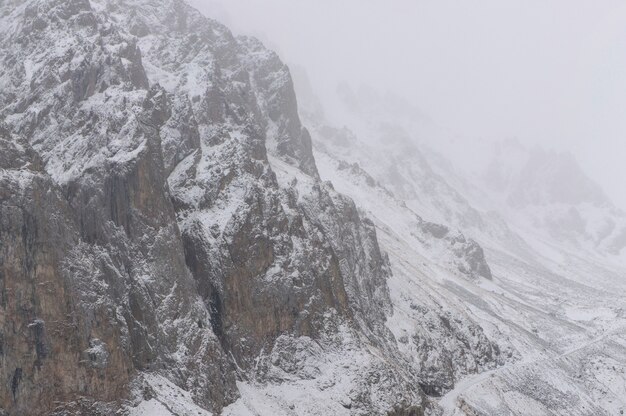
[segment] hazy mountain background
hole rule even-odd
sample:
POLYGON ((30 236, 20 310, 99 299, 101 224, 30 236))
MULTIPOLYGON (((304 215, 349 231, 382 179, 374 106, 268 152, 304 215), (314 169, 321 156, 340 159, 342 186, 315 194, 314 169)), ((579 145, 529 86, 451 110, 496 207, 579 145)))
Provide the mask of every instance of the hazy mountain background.
POLYGON ((402 97, 439 125, 443 126, 463 144, 471 147, 479 139, 518 138, 522 143, 571 152, 591 177, 600 184, 617 204, 626 208, 626 196, 621 182, 626 175, 624 132, 626 128, 626 34, 622 23, 626 17, 626 5, 619 1, 605 0, 596 2, 564 1, 537 2, 483 0, 469 3, 446 0, 435 2, 400 0, 332 1, 288 0, 192 0, 193 4, 207 14, 227 23, 236 33, 256 35, 292 65, 305 68, 315 91, 328 109, 336 99, 335 88, 344 82, 356 89, 364 85, 402 97))
POLYGON ((0 415, 257 416, 462 416, 612 416, 626 411, 626 215, 621 188, 621 72, 620 23, 623 9, 616 3, 490 3, 471 4, 404 2, 194 2, 212 21, 182 0, 11 0, 0 3, 0 379, 0 415))

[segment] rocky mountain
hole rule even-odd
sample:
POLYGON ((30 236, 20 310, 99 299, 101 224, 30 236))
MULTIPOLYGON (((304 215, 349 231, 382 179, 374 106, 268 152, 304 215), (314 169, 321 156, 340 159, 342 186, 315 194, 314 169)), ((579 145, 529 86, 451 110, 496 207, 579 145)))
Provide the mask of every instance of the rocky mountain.
POLYGON ((393 310, 387 283, 391 273, 387 255, 380 250, 374 225, 361 214, 353 202, 319 179, 309 134, 301 124, 289 71, 276 55, 252 38, 236 38, 223 26, 202 16, 181 1, 123 0, 36 0, 2 3, 0 10, 0 117, 2 121, 2 356, 0 405, 5 414, 243 414, 253 394, 271 398, 282 411, 292 414, 370 414, 419 415, 432 406, 426 395, 418 373, 410 371, 386 322, 393 310), (289 389, 307 391, 305 399, 289 393, 289 389), (269 393, 279 388, 284 396, 269 393))
MULTIPOLYGON (((534 176, 499 169, 488 197, 466 185, 445 159, 423 149, 403 121, 428 119, 399 99, 384 97, 392 118, 377 120, 359 96, 342 91, 351 107, 345 112, 331 111, 345 123, 337 127, 311 91, 303 93, 280 58, 253 38, 234 36, 224 25, 205 17, 181 0, 4 0, 0 6, 0 415, 380 415, 525 414, 610 415, 624 408, 624 306, 623 264, 591 256, 574 244, 564 249, 553 234, 522 233, 511 212, 528 219, 528 206, 589 202, 607 208, 596 186, 566 190, 541 180, 551 163, 534 176), (501 208, 501 200, 523 202, 501 208)), ((565 161, 553 177, 571 176, 571 166, 565 161)))
MULTIPOLYGON (((437 400, 445 415, 614 415, 624 410, 624 369, 618 363, 624 355, 624 264, 619 256, 598 246, 578 244, 582 236, 576 233, 573 240, 564 240, 561 234, 575 229, 562 222, 559 234, 547 232, 545 225, 532 218, 546 218, 551 208, 560 204, 574 210, 588 204, 611 218, 619 218, 619 212, 569 157, 542 151, 541 170, 529 156, 532 152, 522 148, 523 157, 507 150, 494 157, 482 143, 458 141, 418 117, 410 108, 402 112, 370 110, 386 100, 358 102, 358 93, 345 103, 345 88, 341 88, 333 112, 351 123, 338 127, 325 112, 316 111, 318 100, 307 95, 306 87, 301 100, 303 118, 311 126, 315 155, 322 178, 332 178, 337 190, 350 195, 375 223, 382 249, 390 254, 392 277, 389 282, 394 312, 388 323, 406 355, 414 357, 426 350, 429 357, 448 357, 455 365, 463 361, 446 342, 456 338, 444 333, 436 347, 425 346, 421 315, 414 313, 426 305, 458 316, 452 320, 466 330, 476 324, 489 339, 497 340, 501 365, 491 369, 479 366, 455 372, 437 400), (482 256, 471 250, 463 250, 465 259, 484 258, 491 274, 467 274, 459 266, 458 247, 436 237, 458 235, 469 241, 475 240, 482 256), (491 169, 492 160, 504 170, 505 185, 497 187, 492 182, 499 177, 474 168, 491 169), (522 206, 512 203, 513 195, 537 195, 522 206), (559 185, 575 176, 577 185, 566 189, 559 185), (424 225, 415 230, 416 213, 424 225), (471 161, 456 159, 470 154, 471 161)), ((295 85, 306 84, 306 79, 298 78, 295 85)), ((581 218, 592 219, 581 209, 581 218)), ((444 318, 438 328, 448 326, 444 318)), ((445 368, 440 361, 433 368, 445 368)))

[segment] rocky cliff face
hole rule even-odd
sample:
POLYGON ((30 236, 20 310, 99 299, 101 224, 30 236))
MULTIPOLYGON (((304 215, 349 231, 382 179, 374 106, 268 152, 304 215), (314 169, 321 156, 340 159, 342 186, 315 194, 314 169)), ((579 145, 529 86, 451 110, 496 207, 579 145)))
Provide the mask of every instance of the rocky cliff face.
POLYGON ((31 0, 0 5, 0 136, 0 250, 2 387, 0 406, 6 414, 110 414, 123 408, 128 413, 154 400, 165 406, 158 390, 165 384, 186 393, 192 405, 218 414, 241 394, 235 380, 265 384, 317 378, 322 374, 308 371, 306 361, 345 351, 356 371, 347 371, 348 397, 335 400, 336 408, 355 414, 421 414, 424 396, 414 376, 405 368, 385 319, 393 311, 386 282, 390 275, 388 259, 379 249, 374 225, 360 215, 353 202, 319 180, 308 133, 300 123, 288 68, 254 39, 233 37, 226 28, 199 15, 182 1, 125 0, 31 0), (158 375, 164 382, 150 383, 158 375))
MULTIPOLYGON (((4 18, 2 28, 8 31, 3 38, 3 116, 15 137, 23 137, 36 149, 25 152, 40 154, 39 170, 32 183, 21 181, 8 188, 12 199, 24 194, 22 200, 5 202, 6 209, 21 208, 24 220, 20 230, 24 248, 15 248, 13 229, 3 230, 2 245, 7 251, 4 263, 30 265, 5 272, 4 290, 11 290, 12 281, 25 292, 9 295, 9 305, 5 310, 7 339, 17 343, 6 350, 17 358, 2 361, 11 389, 3 389, 3 408, 10 414, 42 414, 85 396, 87 402, 115 402, 112 407, 119 407, 138 371, 160 369, 196 393, 199 403, 216 409, 234 398, 234 376, 215 335, 203 323, 211 318, 196 290, 194 279, 188 270, 174 210, 168 191, 160 142, 158 97, 149 88, 135 41, 119 32, 86 2, 68 2, 30 2, 15 8, 4 18), (12 308, 29 312, 18 326, 12 308)), ((11 165, 8 174, 21 175, 25 168, 11 165)), ((20 225, 9 219, 8 226, 20 225)))

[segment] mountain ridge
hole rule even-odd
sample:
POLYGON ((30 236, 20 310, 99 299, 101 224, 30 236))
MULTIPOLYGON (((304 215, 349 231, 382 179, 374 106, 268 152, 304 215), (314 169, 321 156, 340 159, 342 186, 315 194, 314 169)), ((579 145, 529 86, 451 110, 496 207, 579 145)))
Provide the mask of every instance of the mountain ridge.
MULTIPOLYGON (((551 240, 520 233, 507 216, 486 212, 413 139, 401 123, 379 122, 368 137, 332 125, 293 90, 299 85, 280 58, 253 38, 234 36, 225 26, 200 14, 181 0, 32 0, 1 3, 0 10, 0 350, 2 356, 0 406, 4 414, 101 415, 363 415, 413 416, 451 414, 462 409, 491 416, 504 409, 518 415, 530 406, 546 414, 551 406, 568 415, 601 415, 619 409, 619 391, 604 392, 611 365, 620 367, 623 286, 607 287, 622 270, 573 247, 568 252, 551 240), (374 145, 381 137, 387 145, 387 154, 374 145)), ((416 113, 399 111, 397 119, 416 113)))

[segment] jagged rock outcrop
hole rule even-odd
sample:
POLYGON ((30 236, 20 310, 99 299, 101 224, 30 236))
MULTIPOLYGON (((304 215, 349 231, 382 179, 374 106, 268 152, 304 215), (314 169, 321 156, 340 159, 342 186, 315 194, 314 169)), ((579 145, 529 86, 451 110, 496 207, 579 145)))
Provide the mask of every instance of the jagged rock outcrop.
MULTIPOLYGON (((333 143, 327 143, 316 155, 320 163, 320 172, 323 176, 332 177, 338 188, 351 195, 363 206, 369 208, 368 212, 381 230, 382 244, 388 244, 389 254, 396 260, 390 263, 397 275, 393 277, 401 288, 392 299, 394 314, 389 325, 397 339, 399 350, 404 353, 413 374, 417 374, 419 387, 429 396, 438 398, 454 387, 461 377, 493 368, 512 356, 513 352, 508 346, 501 346, 491 340, 482 327, 440 300, 424 299, 431 296, 428 292, 412 291, 400 275, 407 272, 406 259, 409 254, 403 251, 402 243, 419 253, 447 271, 435 270, 429 272, 436 276, 453 274, 471 285, 482 283, 481 279, 493 279, 491 270, 481 246, 458 231, 441 224, 427 222, 409 208, 404 201, 399 200, 356 163, 349 164, 336 158, 329 149, 333 143)), ((423 266, 428 266, 424 261, 417 261, 423 266)), ((456 283, 450 286, 457 290, 456 283)))
POLYGON ((308 133, 300 123, 288 68, 254 39, 236 38, 224 27, 201 16, 182 1, 31 0, 22 4, 4 3, 0 9, 0 119, 4 121, 1 156, 2 354, 0 405, 7 414, 106 414, 150 399, 154 388, 141 389, 142 377, 154 373, 188 393, 195 404, 216 414, 238 397, 236 377, 272 383, 271 372, 280 367, 289 374, 307 357, 296 356, 293 367, 272 359, 305 338, 320 348, 318 358, 347 346, 369 360, 352 374, 351 413, 389 412, 401 402, 408 410, 422 407, 423 394, 413 376, 399 365, 390 365, 396 352, 393 337, 383 323, 392 309, 386 284, 390 272, 387 258, 379 249, 374 226, 359 214, 353 202, 319 180, 308 133), (276 170, 292 170, 299 179, 285 183, 276 170))
MULTIPOLYGON (((47 270, 51 278, 40 278, 29 270, 9 270, 5 283, 14 280, 24 285, 52 284, 66 302, 45 301, 45 295, 34 292, 20 308, 33 310, 29 328, 35 332, 35 346, 19 344, 6 351, 36 351, 34 362, 25 355, 15 361, 5 360, 5 371, 15 371, 10 383, 13 397, 5 397, 4 407, 10 414, 43 413, 83 395, 93 401, 116 401, 118 407, 128 395, 128 384, 138 371, 154 368, 164 372, 197 394, 197 400, 209 408, 218 408, 235 396, 234 377, 214 334, 199 323, 210 321, 185 262, 184 252, 167 188, 160 147, 157 102, 148 87, 139 52, 132 39, 122 35, 83 1, 61 2, 29 2, 4 18, 2 29, 13 29, 7 22, 16 21, 15 31, 3 36, 3 79, 14 79, 13 88, 3 89, 2 114, 14 134, 26 137, 41 157, 40 181, 48 181, 45 185, 17 183, 8 195, 35 192, 58 196, 60 203, 33 197, 14 205, 29 210, 25 218, 34 218, 23 226, 24 241, 32 240, 37 249, 42 241, 42 255, 33 249, 22 262, 33 264, 34 271, 47 270), (48 255, 45 244, 53 244, 56 255, 48 255), (51 211, 56 204, 64 208, 64 215, 51 211), (70 339, 48 338, 55 331, 70 339), (60 231, 41 232, 54 225, 60 231)), ((3 237, 3 246, 12 251, 11 233, 3 237)), ((7 318, 13 316, 12 310, 5 310, 7 318)))
POLYGON ((467 238, 460 232, 452 232, 447 226, 419 220, 420 235, 416 237, 428 244, 427 241, 432 239, 444 241, 453 255, 455 264, 459 272, 472 278, 481 277, 492 279, 491 270, 485 258, 484 252, 482 248, 476 241, 467 238))

